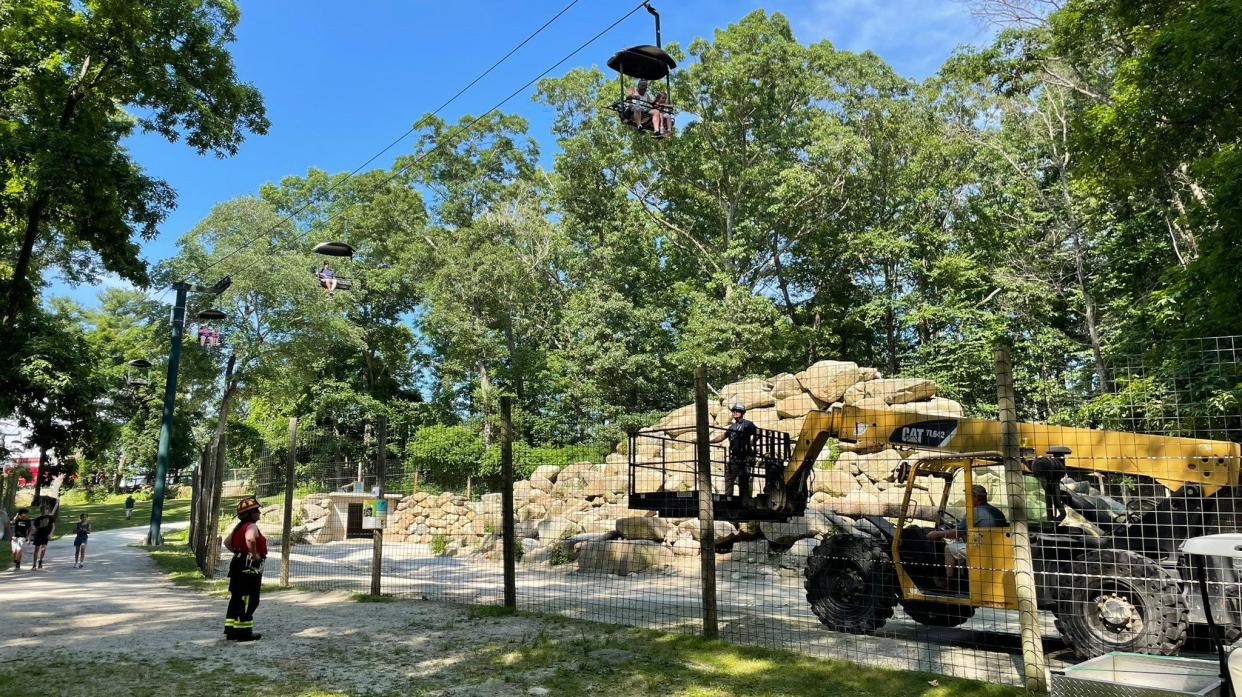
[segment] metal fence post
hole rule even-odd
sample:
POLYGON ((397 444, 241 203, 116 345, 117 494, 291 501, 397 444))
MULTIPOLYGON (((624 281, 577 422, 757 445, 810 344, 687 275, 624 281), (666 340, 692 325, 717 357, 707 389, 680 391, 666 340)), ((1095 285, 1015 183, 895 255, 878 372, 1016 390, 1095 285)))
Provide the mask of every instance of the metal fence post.
POLYGON ((377 430, 376 435, 378 444, 376 470, 376 480, 377 498, 373 514, 375 518, 376 526, 373 530, 373 555, 372 559, 370 593, 373 597, 381 594, 383 526, 386 521, 386 510, 387 502, 385 496, 386 452, 387 448, 386 429, 386 417, 381 414, 377 420, 377 430))
POLYGON ((295 483, 296 454, 297 416, 290 416, 289 428, 284 505, 283 511, 280 578, 280 586, 289 587, 292 517, 295 483))
POLYGON ((504 606, 511 609, 516 609, 516 586, 515 567, 516 549, 513 496, 514 476, 512 442, 513 438, 512 407, 512 398, 506 395, 500 398, 502 425, 501 431, 502 519, 504 606))
POLYGON ((699 514, 703 630, 704 638, 715 639, 718 635, 713 497, 708 420, 706 368, 700 365, 695 372, 696 453, 699 514))
POLYGON ((1035 692, 1046 692, 1048 688, 1046 664, 1038 615, 1036 586, 1028 528, 1028 517, 1025 498, 1025 485, 1021 459, 1011 358, 1008 346, 999 342, 993 350, 997 385, 998 408, 1002 439, 1002 452, 1014 547, 1014 565, 1013 572, 1017 596, 1026 689, 1035 692))

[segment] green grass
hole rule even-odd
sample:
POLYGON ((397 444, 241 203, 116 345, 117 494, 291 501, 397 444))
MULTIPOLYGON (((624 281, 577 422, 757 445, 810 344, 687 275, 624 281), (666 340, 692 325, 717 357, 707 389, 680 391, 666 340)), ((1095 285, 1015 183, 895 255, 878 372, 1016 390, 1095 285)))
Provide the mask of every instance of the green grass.
MULTIPOLYGON (((616 697, 974 697, 1019 697, 1028 693, 1021 689, 922 673, 890 671, 833 660, 814 659, 783 651, 742 646, 699 638, 550 618, 536 635, 496 644, 444 646, 443 653, 411 655, 399 645, 367 655, 370 660, 357 661, 365 651, 354 655, 353 678, 361 673, 387 674, 396 656, 448 666, 435 668, 432 675, 413 678, 399 689, 356 691, 317 683, 313 671, 285 670, 273 678, 224 667, 206 667, 192 659, 148 660, 80 660, 65 650, 43 654, 38 661, 0 666, 0 694, 16 697, 42 697, 50 685, 72 685, 75 694, 123 694, 138 697, 245 695, 256 697, 328 697, 437 694, 451 687, 459 694, 470 694, 469 687, 506 682, 513 694, 525 694, 530 687, 541 686, 557 697, 606 694, 616 697)), ((470 610, 474 623, 530 622, 535 616, 510 617, 470 610)), ((287 659, 272 658, 276 665, 287 659)))
MULTIPOLYGON (((511 644, 482 647, 471 651, 478 675, 500 675, 519 666, 522 672, 548 671, 551 677, 539 683, 558 696, 610 693, 619 697, 729 697, 735 695, 761 695, 772 697, 1012 697, 1028 694, 1022 689, 925 673, 897 671, 866 667, 842 661, 812 658, 790 652, 712 641, 691 635, 674 635, 630 628, 610 627, 589 632, 579 628, 589 624, 552 617, 546 630, 517 647, 511 644), (625 653, 620 661, 598 660, 595 654, 603 648, 625 653)), ((486 614, 472 613, 481 620, 486 614)))
POLYGON ((192 660, 177 659, 153 663, 141 660, 103 661, 82 661, 64 653, 52 653, 34 661, 0 671, 0 694, 10 697, 42 697, 57 691, 57 686, 69 688, 72 694, 93 695, 126 695, 130 697, 215 697, 219 695, 246 695, 256 697, 344 697, 350 693, 321 689, 287 672, 280 679, 272 679, 223 667, 206 670, 192 660))
POLYGON ((355 602, 364 603, 384 603, 395 602, 399 599, 389 594, 382 594, 377 596, 366 593, 355 593, 352 597, 355 602))

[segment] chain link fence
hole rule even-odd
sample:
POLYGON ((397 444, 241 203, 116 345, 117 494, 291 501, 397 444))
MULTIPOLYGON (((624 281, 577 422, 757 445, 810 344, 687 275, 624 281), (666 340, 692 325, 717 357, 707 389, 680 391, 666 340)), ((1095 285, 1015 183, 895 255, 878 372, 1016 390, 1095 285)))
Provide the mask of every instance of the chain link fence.
MULTIPOLYGON (((582 419, 551 430, 562 435, 532 443, 522 431, 528 414, 489 415, 478 423, 428 426, 393 433, 371 418, 351 441, 320 424, 297 424, 294 448, 255 458, 250 482, 265 498, 264 528, 284 542, 288 583, 305 588, 382 593, 471 604, 505 605, 507 588, 517 609, 693 634, 888 667, 1041 688, 1046 674, 1111 651, 1200 656, 1211 652, 1191 560, 1180 548, 1189 537, 1238 530, 1239 445, 1242 434, 1242 341, 1228 337, 1169 345, 1140 356, 1113 356, 1102 373, 1087 365, 1041 386, 1042 394, 1012 384, 1006 352, 997 353, 998 392, 958 402, 943 395, 966 393, 919 378, 888 378, 855 363, 822 361, 801 372, 731 382, 714 389, 704 375, 702 405, 688 404, 637 430, 582 419), (511 492, 511 580, 506 583, 506 491, 511 492)), ((1211 612, 1230 641, 1242 635, 1242 588, 1234 561, 1210 558, 1206 564, 1211 612)))

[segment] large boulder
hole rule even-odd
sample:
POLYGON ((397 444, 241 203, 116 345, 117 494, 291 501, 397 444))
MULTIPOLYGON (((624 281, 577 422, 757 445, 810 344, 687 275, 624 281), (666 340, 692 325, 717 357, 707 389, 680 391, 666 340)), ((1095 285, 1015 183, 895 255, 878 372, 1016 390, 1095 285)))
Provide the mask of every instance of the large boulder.
POLYGON ((777 400, 776 409, 779 416, 783 418, 802 417, 813 410, 824 409, 827 405, 808 392, 777 400))
MULTIPOLYGON (((716 544, 723 544, 734 540, 738 534, 738 529, 732 524, 726 521, 713 520, 714 540, 716 544)), ((691 518, 679 523, 678 528, 689 533, 690 537, 696 541, 700 539, 700 521, 696 518, 691 518)))
POLYGON ((869 398, 880 398, 890 405, 901 404, 928 399, 935 396, 938 388, 936 384, 929 380, 917 378, 888 378, 866 381, 853 385, 843 395, 844 403, 853 405, 869 398))
POLYGON ((779 421, 776 426, 776 430, 781 431, 790 435, 793 443, 796 443, 805 422, 805 417, 797 417, 795 418, 784 418, 779 421))
POLYGON ((541 466, 529 476, 528 481, 532 490, 543 493, 549 493, 553 490, 555 473, 553 471, 553 478, 548 477, 539 471, 551 466, 541 466))
POLYGON ((645 541, 609 540, 586 542, 578 545, 577 563, 580 571, 589 572, 607 573, 624 576, 650 568, 674 563, 674 554, 669 548, 661 543, 645 541))
POLYGON ((672 411, 660 420, 657 426, 660 428, 667 429, 678 432, 688 429, 695 429, 696 420, 695 404, 691 404, 672 411))
POLYGON ((858 488, 858 484, 850 473, 842 469, 835 469, 829 470, 815 469, 811 489, 812 493, 818 493, 822 492, 834 496, 842 496, 858 488))
POLYGON ((536 530, 538 539, 545 541, 569 537, 583 532, 582 527, 576 523, 566 518, 555 517, 543 519, 537 523, 536 530))
POLYGON ((680 537, 672 544, 672 552, 678 556, 693 556, 699 553, 700 549, 700 544, 690 537, 680 537))
POLYGON ((775 399, 771 392, 771 386, 767 381, 759 379, 749 379, 727 385, 719 391, 721 399, 727 409, 736 403, 741 403, 749 410, 764 407, 769 407, 775 405, 775 399))
POLYGON ((829 404, 840 400, 847 390, 859 380, 859 369, 856 363, 840 361, 825 360, 817 362, 796 376, 804 391, 808 392, 822 403, 829 404))
POLYGON ((615 525, 616 532, 623 538, 627 540, 645 540, 663 542, 675 528, 666 519, 657 517, 626 517, 617 519, 615 525))
POLYGON ((746 418, 754 423, 757 427, 765 429, 776 429, 780 421, 780 416, 776 408, 758 408, 747 411, 746 418))
POLYGON ((803 388, 795 375, 788 373, 782 373, 772 378, 771 382, 772 386, 771 391, 773 398, 779 402, 780 400, 803 394, 803 388))
POLYGON ((769 552, 769 545, 767 540, 763 539, 754 539, 750 540, 743 540, 734 542, 732 548, 732 555, 733 559, 754 563, 766 562, 769 552))
POLYGON ((779 558, 778 563, 781 567, 798 570, 806 568, 808 559, 820 542, 820 540, 815 538, 806 538, 797 541, 779 558))
POLYGON ((790 545, 804 538, 827 534, 832 531, 832 525, 825 517, 812 511, 808 511, 803 517, 791 517, 787 522, 761 522, 760 527, 765 539, 779 545, 790 545))
POLYGON ((934 396, 931 400, 911 402, 899 406, 900 410, 935 416, 946 416, 960 419, 964 414, 964 410, 961 404, 953 400, 934 396))
POLYGON ((876 453, 860 455, 857 458, 857 468, 859 472, 874 481, 886 480, 892 471, 899 466, 903 458, 896 450, 886 449, 876 453))

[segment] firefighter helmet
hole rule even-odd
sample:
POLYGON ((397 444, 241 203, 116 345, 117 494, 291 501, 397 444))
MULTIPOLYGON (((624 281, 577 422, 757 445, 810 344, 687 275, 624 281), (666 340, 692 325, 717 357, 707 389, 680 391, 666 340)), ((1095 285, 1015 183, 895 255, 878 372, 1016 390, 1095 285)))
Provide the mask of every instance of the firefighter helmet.
POLYGON ((730 407, 730 411, 736 412, 746 413, 746 408, 744 404, 740 402, 736 402, 730 407))
POLYGON ((260 504, 257 498, 253 496, 247 496, 240 500, 237 505, 236 516, 239 517, 252 510, 256 510, 260 508, 260 504))

